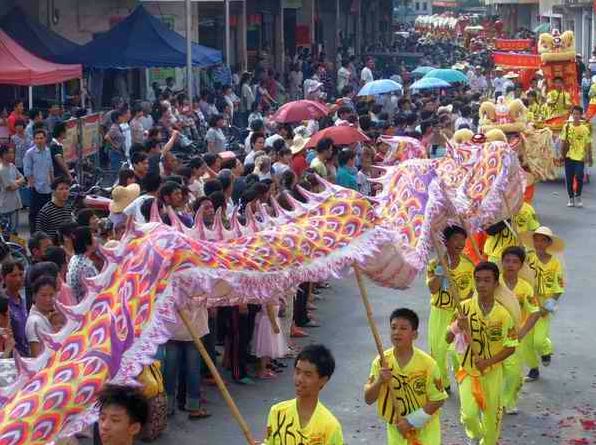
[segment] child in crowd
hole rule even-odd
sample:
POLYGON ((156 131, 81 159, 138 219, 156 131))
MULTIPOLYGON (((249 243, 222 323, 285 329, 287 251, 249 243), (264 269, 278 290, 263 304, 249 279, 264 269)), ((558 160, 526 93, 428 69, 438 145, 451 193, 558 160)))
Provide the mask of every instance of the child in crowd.
POLYGON ((41 276, 34 281, 33 286, 34 305, 31 308, 26 325, 26 336, 29 343, 30 351, 32 357, 37 357, 42 351, 42 347, 41 340, 38 335, 41 334, 50 334, 56 332, 55 326, 56 322, 54 316, 56 311, 55 307, 56 291, 56 280, 49 276, 41 276))
POLYGON ((281 323, 278 314, 280 308, 279 304, 269 304, 262 306, 256 316, 253 337, 253 350, 254 354, 259 360, 259 364, 257 374, 257 378, 262 379, 271 379, 276 377, 275 370, 280 370, 279 363, 275 359, 284 357, 287 352, 287 343, 281 328, 281 323))
POLYGON ((394 310, 390 317, 391 338, 393 347, 385 351, 382 359, 378 357, 373 361, 368 382, 364 388, 365 402, 370 405, 377 402, 379 416, 387 423, 387 444, 392 445, 409 445, 414 438, 420 445, 437 445, 441 444, 440 409, 448 397, 443 387, 440 371, 434 359, 413 345, 418 336, 419 318, 415 312, 409 309, 403 308, 394 310))
POLYGON ((536 325, 528 346, 528 352, 526 356, 526 363, 530 369, 527 380, 533 381, 539 378, 539 368, 538 357, 540 357, 544 367, 550 366, 553 348, 550 338, 550 325, 551 319, 557 307, 557 302, 565 291, 564 270, 561 260, 556 256, 564 250, 565 245, 564 241, 555 235, 550 228, 542 226, 532 232, 526 232, 520 236, 523 243, 530 249, 528 255, 528 263, 535 276, 534 290, 541 309, 541 316, 536 325))

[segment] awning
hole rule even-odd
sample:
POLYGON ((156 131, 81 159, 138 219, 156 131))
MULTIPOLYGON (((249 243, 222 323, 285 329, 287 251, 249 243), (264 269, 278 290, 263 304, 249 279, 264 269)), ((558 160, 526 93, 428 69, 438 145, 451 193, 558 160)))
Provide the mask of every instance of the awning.
POLYGON ((15 7, 0 20, 0 28, 4 31, 15 41, 21 46, 33 54, 45 60, 56 62, 58 56, 74 51, 79 45, 68 40, 34 20, 27 15, 19 8, 15 7))
MULTIPOLYGON (((154 67, 181 67, 186 66, 186 39, 181 35, 169 29, 165 23, 148 13, 143 6, 138 6, 131 14, 109 31, 99 36, 87 44, 59 59, 68 63, 82 63, 85 67, 96 68, 131 68, 154 67)), ((222 52, 193 42, 192 47, 192 61, 194 66, 205 67, 212 66, 222 63, 222 52)))
POLYGON ((5 84, 27 86, 33 86, 55 84, 82 77, 82 65, 65 65, 47 61, 32 54, 20 46, 5 33, 4 31, 0 30, 0 84, 5 84))

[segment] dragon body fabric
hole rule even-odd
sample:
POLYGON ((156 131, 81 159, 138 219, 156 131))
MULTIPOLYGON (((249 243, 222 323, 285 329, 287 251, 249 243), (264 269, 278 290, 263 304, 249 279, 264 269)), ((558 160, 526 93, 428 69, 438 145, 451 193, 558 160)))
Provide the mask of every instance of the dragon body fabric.
POLYGON ((294 208, 288 212, 274 203, 274 215, 263 210, 253 214, 248 209, 243 226, 235 216, 226 229, 218 217, 213 228, 208 229, 200 222, 193 228, 183 227, 173 213, 171 227, 157 221, 137 226, 131 220, 123 239, 115 249, 102 248, 108 264, 98 276, 88 281, 88 295, 77 307, 58 307, 68 318, 66 326, 57 334, 41 336, 45 348, 37 359, 16 359, 19 375, 16 383, 0 391, 0 445, 31 445, 51 442, 74 434, 96 419, 94 405, 98 390, 106 383, 133 384, 143 365, 151 363, 159 345, 167 341, 171 328, 177 321, 176 309, 193 303, 208 307, 250 302, 264 303, 305 281, 316 281, 343 274, 355 263, 377 284, 394 288, 406 288, 425 266, 432 250, 431 231, 440 231, 449 223, 465 219, 468 229, 477 230, 509 216, 502 199, 505 195, 513 212, 521 206, 524 177, 515 154, 506 143, 494 142, 482 145, 460 145, 441 160, 411 159, 396 165, 380 167, 382 175, 374 180, 382 186, 382 192, 373 198, 364 197, 356 192, 326 183, 322 192, 316 194, 303 191, 308 202, 302 203, 289 198, 294 208))

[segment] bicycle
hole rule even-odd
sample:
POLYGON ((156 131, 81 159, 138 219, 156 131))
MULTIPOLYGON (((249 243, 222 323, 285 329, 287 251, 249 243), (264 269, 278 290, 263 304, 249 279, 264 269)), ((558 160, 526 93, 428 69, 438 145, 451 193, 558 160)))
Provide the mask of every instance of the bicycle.
MULTIPOLYGON (((8 250, 8 255, 13 260, 21 264, 25 268, 31 265, 32 261, 28 255, 26 248, 18 243, 10 241, 10 232, 9 234, 10 222, 5 218, 0 218, 0 243, 6 246, 8 250)), ((0 258, 3 262, 6 258, 0 258)))

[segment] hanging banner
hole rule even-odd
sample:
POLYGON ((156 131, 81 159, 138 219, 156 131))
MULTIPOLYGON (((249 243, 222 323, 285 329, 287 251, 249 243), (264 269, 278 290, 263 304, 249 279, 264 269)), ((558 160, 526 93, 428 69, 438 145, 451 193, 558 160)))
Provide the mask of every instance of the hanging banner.
POLYGON ((510 53, 494 52, 492 54, 493 60, 495 65, 505 68, 519 68, 540 69, 541 61, 540 56, 536 54, 510 53))
POLYGON ((495 44, 495 48, 499 50, 506 51, 524 51, 532 49, 534 45, 534 39, 496 39, 495 44))
MULTIPOLYGON (((92 155, 98 152, 100 143, 100 137, 99 128, 101 115, 99 113, 86 116, 82 118, 82 153, 84 158, 92 155)), ((64 158, 66 162, 73 162, 77 160, 77 143, 78 139, 77 134, 77 119, 70 119, 65 122, 67 131, 64 143, 64 158)))

